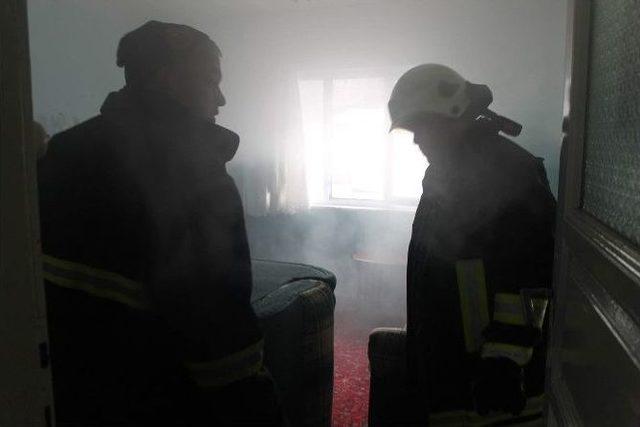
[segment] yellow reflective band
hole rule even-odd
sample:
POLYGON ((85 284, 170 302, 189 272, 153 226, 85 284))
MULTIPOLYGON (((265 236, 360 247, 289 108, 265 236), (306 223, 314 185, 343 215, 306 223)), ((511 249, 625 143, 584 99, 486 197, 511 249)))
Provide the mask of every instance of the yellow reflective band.
POLYGON ((521 414, 517 416, 505 413, 491 413, 485 416, 481 416, 477 412, 464 410, 434 413, 429 416, 429 426, 435 426, 475 427, 486 427, 500 423, 509 422, 509 425, 526 426, 530 426, 539 425, 540 419, 517 421, 538 415, 542 417, 545 401, 545 394, 539 396, 528 398, 525 408, 521 414))
POLYGON ((472 353, 478 351, 482 343, 482 332, 489 323, 489 316, 487 302, 487 296, 484 266, 482 260, 478 259, 462 260, 456 262, 456 267, 457 281, 460 299, 460 305, 465 338, 465 344, 467 352, 472 353))
POLYGON ((231 383, 254 375, 261 371, 263 364, 263 348, 264 342, 261 340, 246 348, 223 358, 205 362, 191 362, 186 364, 193 378, 200 387, 207 388, 221 387, 231 383))
POLYGON ((133 290, 139 290, 142 285, 139 283, 116 273, 99 269, 82 264, 57 258, 44 254, 43 259, 45 266, 50 265, 60 269, 74 272, 78 272, 89 276, 105 280, 116 284, 120 287, 133 290))
POLYGON ((494 298, 494 321, 511 325, 522 326, 526 326, 526 321, 521 296, 518 294, 497 293, 494 298))
POLYGON ((144 294, 144 288, 142 284, 115 273, 74 262, 57 258, 47 255, 43 255, 43 275, 46 280, 57 286, 84 292, 92 296, 113 301, 138 309, 146 309, 150 307, 144 294))
POLYGON ((491 342, 483 344, 481 355, 482 358, 494 358, 503 357, 511 359, 520 366, 524 366, 530 361, 533 354, 533 349, 530 347, 523 347, 510 344, 491 342))

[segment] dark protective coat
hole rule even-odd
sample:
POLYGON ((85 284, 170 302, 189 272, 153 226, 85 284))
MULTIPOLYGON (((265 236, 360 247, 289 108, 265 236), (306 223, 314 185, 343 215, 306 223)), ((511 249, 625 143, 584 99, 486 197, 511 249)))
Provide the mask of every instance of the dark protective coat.
POLYGON ((102 108, 102 114, 53 137, 47 154, 38 168, 43 248, 57 418, 82 425, 201 425, 212 425, 216 405, 197 384, 185 363, 214 362, 239 354, 223 371, 229 376, 211 384, 229 384, 260 364, 258 347, 262 337, 250 301, 252 282, 249 251, 240 196, 225 167, 238 148, 238 136, 223 128, 190 116, 183 108, 157 94, 138 94, 125 90, 109 95, 102 108), (111 280, 125 287, 115 291, 103 289, 111 280), (143 284, 141 289, 133 293, 136 283, 143 284))
MULTIPOLYGON (((422 405, 424 418, 430 413, 472 409, 471 384, 478 356, 466 353, 455 267, 457 260, 481 258, 484 263, 488 296, 489 313, 493 313, 493 295, 498 292, 517 293, 523 287, 550 287, 552 279, 553 232, 555 201, 551 193, 542 162, 511 141, 501 136, 490 122, 479 122, 467 134, 455 163, 430 165, 424 177, 423 192, 415 217, 408 258, 408 323, 407 327, 409 377, 414 379, 419 390, 426 395, 429 405, 422 405)), ((539 346, 525 372, 527 392, 530 396, 541 395, 544 389, 544 346, 539 346)))

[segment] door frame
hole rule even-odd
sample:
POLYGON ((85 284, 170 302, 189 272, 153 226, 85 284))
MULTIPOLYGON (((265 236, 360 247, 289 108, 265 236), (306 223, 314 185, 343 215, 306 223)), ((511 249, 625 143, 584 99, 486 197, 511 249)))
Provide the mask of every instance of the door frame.
POLYGON ((33 124, 32 119, 31 83, 27 13, 27 0, 0 0, 0 7, 0 378, 0 427, 22 426, 29 427, 54 425, 53 401, 46 322, 46 309, 42 276, 36 180, 37 147, 32 141, 33 124))

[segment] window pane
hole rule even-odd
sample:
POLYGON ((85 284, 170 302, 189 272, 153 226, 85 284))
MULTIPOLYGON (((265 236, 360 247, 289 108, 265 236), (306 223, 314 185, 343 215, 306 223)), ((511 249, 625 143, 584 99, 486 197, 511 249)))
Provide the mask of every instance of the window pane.
POLYGON ((333 81, 331 133, 331 194, 333 198, 375 200, 384 200, 385 194, 387 133, 386 102, 388 91, 384 79, 378 78, 363 78, 359 79, 339 79, 333 81))
POLYGON ((384 200, 385 160, 386 136, 384 130, 384 111, 379 109, 350 108, 335 114, 332 129, 331 162, 332 198, 345 198, 379 200, 384 200))
POLYGON ((392 192, 393 198, 415 200, 419 199, 422 192, 422 180, 428 163, 425 157, 420 151, 416 144, 413 143, 413 133, 400 129, 396 129, 391 133, 392 139, 392 192))
POLYGON ((637 1, 618 1, 601 0, 593 2, 587 121, 585 155, 583 208, 588 212, 636 244, 640 245, 640 224, 637 219, 640 209, 640 108, 638 100, 640 96, 640 33, 637 28, 640 15, 637 1))

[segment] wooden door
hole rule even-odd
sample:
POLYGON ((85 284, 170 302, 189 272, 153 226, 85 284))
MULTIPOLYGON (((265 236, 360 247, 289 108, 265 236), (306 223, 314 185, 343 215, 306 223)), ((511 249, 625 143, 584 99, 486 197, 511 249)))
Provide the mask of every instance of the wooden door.
POLYGON ((547 381, 549 425, 578 426, 640 426, 640 28, 640 0, 572 0, 570 5, 565 132, 562 152, 556 256, 555 293, 547 381))

